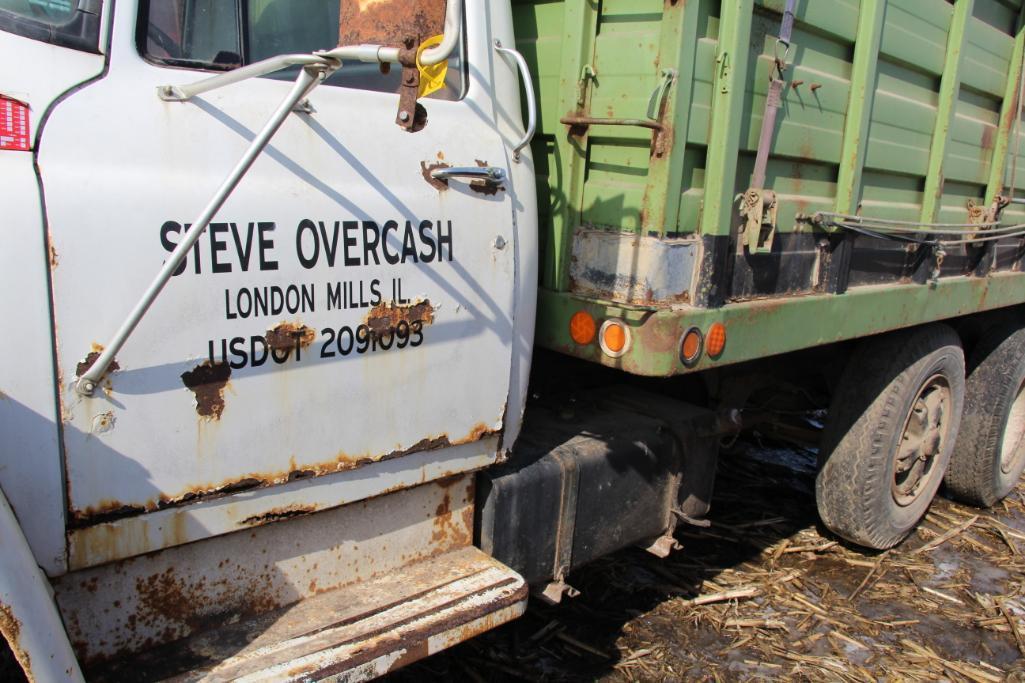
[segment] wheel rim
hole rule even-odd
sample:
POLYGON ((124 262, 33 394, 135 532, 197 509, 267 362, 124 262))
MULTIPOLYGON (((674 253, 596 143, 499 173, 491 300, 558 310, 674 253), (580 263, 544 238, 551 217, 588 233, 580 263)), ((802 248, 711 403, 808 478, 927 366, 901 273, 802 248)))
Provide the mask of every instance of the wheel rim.
POLYGON ((1001 448, 1001 458, 1000 463, 1002 472, 1006 474, 1010 473, 1016 464, 1025 453, 1022 442, 1025 437, 1025 382, 1019 388, 1015 399, 1012 404, 1004 430, 1001 448))
POLYGON ((897 505, 906 506, 914 502, 931 478, 936 461, 946 445, 947 419, 951 403, 951 390, 946 378, 941 375, 934 375, 923 384, 911 406, 896 452, 892 483, 892 495, 897 505))

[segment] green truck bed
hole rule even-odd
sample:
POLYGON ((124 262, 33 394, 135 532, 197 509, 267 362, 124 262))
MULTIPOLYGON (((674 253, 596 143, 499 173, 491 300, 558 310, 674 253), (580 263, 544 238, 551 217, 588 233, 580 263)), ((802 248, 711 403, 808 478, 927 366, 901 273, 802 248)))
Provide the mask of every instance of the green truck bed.
POLYGON ((925 229, 924 224, 1025 223, 1023 206, 1001 202, 1025 187, 1019 89, 1024 42, 1021 0, 799 0, 790 51, 777 43, 785 0, 568 0, 514 3, 518 45, 534 71, 541 122, 533 147, 542 201, 542 290, 537 341, 543 346, 642 375, 672 375, 1024 302, 1023 238, 1011 230, 1005 238, 975 242, 994 226, 925 229), (784 52, 782 103, 771 137, 765 187, 776 195, 776 216, 759 230, 746 226, 740 200, 750 187, 769 83, 784 52), (570 317, 583 310, 596 321, 623 320, 630 335, 623 355, 603 353, 597 341, 578 343, 570 337, 570 317), (680 341, 692 327, 705 335, 714 322, 724 323, 728 340, 721 354, 683 362, 680 341), (882 221, 893 229, 868 232, 832 213, 882 221))

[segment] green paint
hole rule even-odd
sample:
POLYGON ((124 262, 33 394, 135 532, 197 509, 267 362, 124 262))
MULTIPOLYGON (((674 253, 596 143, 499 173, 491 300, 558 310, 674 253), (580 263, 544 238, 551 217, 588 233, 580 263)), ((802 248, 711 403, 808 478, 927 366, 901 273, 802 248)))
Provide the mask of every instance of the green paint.
POLYGON ((748 58, 753 7, 753 0, 723 0, 712 86, 711 126, 706 159, 706 180, 701 221, 701 233, 707 235, 729 235, 735 212, 734 201, 736 190, 737 161, 744 104, 744 86, 747 82, 748 58))
POLYGON ((1005 176, 1010 138, 1014 132, 1018 103, 1023 54, 1025 54, 1025 3, 1023 5, 1018 18, 1013 51, 1009 62, 1000 115, 997 124, 998 128, 991 161, 985 199, 985 206, 991 206, 996 196, 1003 192, 1006 180, 1005 176))
POLYGON ((537 342, 547 347, 643 376, 667 376, 714 368, 943 319, 1020 303, 1023 297, 1023 277, 1021 273, 999 273, 986 278, 960 278, 940 281, 935 287, 914 284, 861 287, 842 295, 816 295, 779 300, 760 300, 731 304, 719 309, 702 309, 646 311, 582 299, 563 293, 542 291, 537 342), (629 353, 615 360, 602 354, 596 342, 581 348, 568 335, 569 318, 578 310, 589 311, 599 323, 612 317, 626 321, 633 337, 629 353), (703 358, 695 368, 686 368, 677 358, 678 343, 685 331, 694 325, 705 332, 715 321, 726 324, 727 342, 723 355, 717 359, 703 358))
POLYGON ((960 89, 960 72, 967 24, 972 15, 974 0, 956 0, 946 42, 947 48, 938 97, 936 120, 933 129, 928 168, 925 183, 920 220, 924 223, 934 222, 938 217, 940 202, 944 187, 944 165, 950 133, 951 122, 960 89))
MULTIPOLYGON (((562 289, 568 286, 568 263, 572 246, 572 234, 579 222, 581 201, 584 181, 588 140, 587 136, 571 137, 566 135, 564 128, 555 132, 555 164, 558 169, 556 177, 554 198, 558 209, 553 216, 553 228, 547 252, 543 281, 562 289)), ((564 5, 561 64, 556 111, 569 112, 577 109, 580 90, 580 79, 584 66, 592 63, 597 15, 597 4, 588 0, 567 0, 564 5)), ((591 92, 589 87, 585 92, 584 108, 591 92)))
MULTIPOLYGON (((688 306, 650 312, 568 294, 573 234, 580 225, 613 231, 728 235, 737 217, 735 195, 749 185, 783 0, 513 0, 517 40, 535 73, 539 91, 540 131, 533 148, 538 175, 544 257, 538 343, 642 375, 684 372, 675 355, 679 337, 692 322, 705 329, 713 320, 728 320, 732 329, 725 356, 714 364, 731 363, 1025 301, 1025 274, 994 274, 987 278, 943 277, 937 286, 901 284, 853 287, 847 294, 828 296, 813 291, 754 302, 731 302, 716 311, 688 306), (661 158, 651 154, 652 131, 637 127, 592 126, 583 136, 572 137, 558 119, 575 111, 597 117, 643 118, 665 68, 677 69, 665 113, 673 131, 672 145, 661 158), (600 318, 623 317, 650 338, 614 362, 593 348, 572 348, 567 335, 568 314, 582 306, 600 318), (594 68, 581 91, 581 75, 588 66, 594 68)), ((797 216, 834 210, 900 220, 965 222, 967 201, 993 197, 1003 185, 1018 154, 1017 195, 1025 194, 1025 138, 1012 130, 1018 73, 1025 47, 1019 0, 804 0, 797 3, 797 20, 783 100, 767 170, 767 186, 780 196, 777 234, 816 230, 797 216)), ((1025 222, 1025 207, 1013 205, 1003 211, 1004 222, 1025 222)), ((774 278, 772 270, 756 270, 757 277, 774 278)), ((695 275, 695 288, 703 286, 705 273, 695 275)))
POLYGON ((858 205, 870 115, 873 107, 878 57, 887 0, 862 0, 859 15, 850 83, 850 89, 839 168, 835 209, 841 213, 855 213, 858 205))
POLYGON ((669 128, 664 141, 666 147, 661 156, 654 154, 650 156, 644 201, 647 220, 642 228, 663 233, 676 230, 682 196, 678 190, 683 176, 686 134, 689 125, 698 33, 698 2, 688 2, 665 6, 659 43, 660 47, 658 63, 662 69, 673 69, 676 73, 669 92, 668 105, 663 117, 669 128))

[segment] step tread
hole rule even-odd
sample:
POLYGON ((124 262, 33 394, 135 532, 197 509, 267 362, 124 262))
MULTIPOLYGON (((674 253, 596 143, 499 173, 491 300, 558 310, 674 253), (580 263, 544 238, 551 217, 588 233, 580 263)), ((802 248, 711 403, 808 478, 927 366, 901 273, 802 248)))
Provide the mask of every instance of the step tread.
POLYGON ((346 680, 364 680, 419 659, 518 616, 526 608, 527 588, 521 576, 476 548, 464 547, 408 566, 399 571, 314 596, 277 610, 219 627, 108 665, 89 676, 98 680, 250 681, 314 680, 347 672, 346 680))

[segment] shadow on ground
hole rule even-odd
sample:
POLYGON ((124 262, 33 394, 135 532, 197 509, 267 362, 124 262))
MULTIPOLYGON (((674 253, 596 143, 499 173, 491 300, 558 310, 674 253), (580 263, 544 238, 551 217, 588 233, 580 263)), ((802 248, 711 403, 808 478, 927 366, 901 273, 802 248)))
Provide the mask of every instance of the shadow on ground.
POLYGON ((621 552, 580 569, 568 580, 582 595, 551 608, 534 600, 522 619, 394 674, 389 681, 459 680, 498 681, 742 680, 772 678, 804 680, 1025 680, 1025 485, 995 510, 981 511, 938 499, 917 532, 896 549, 876 554, 845 545, 818 525, 814 501, 814 452, 769 441, 753 432, 723 451, 709 528, 684 527, 676 534, 684 548, 663 561, 638 549, 621 552))

